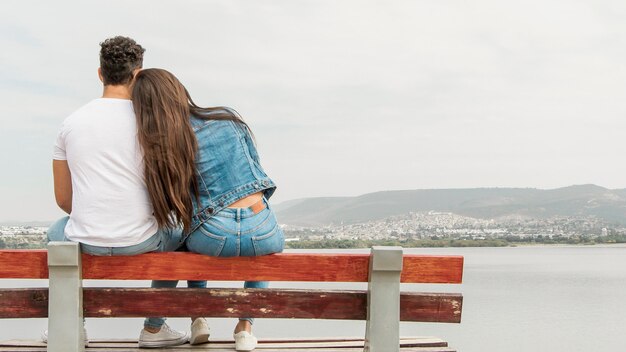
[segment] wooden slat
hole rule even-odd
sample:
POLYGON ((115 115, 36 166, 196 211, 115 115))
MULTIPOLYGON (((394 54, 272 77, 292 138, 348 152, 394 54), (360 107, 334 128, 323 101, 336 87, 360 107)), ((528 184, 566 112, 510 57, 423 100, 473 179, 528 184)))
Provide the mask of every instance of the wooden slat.
MULTIPOLYGON (((263 344, 270 343, 282 344, 297 343, 322 343, 345 342, 364 341, 363 337, 342 337, 285 337, 277 338, 259 337, 258 341, 263 344)), ((444 346, 448 343, 439 338, 430 336, 422 336, 414 337, 400 336, 401 345, 406 346, 444 346)), ((88 343, 92 345, 99 344, 118 344, 122 345, 129 344, 136 344, 138 340, 131 338, 91 338, 88 343)), ((39 340, 33 340, 17 339, 13 340, 0 341, 0 346, 46 346, 46 344, 39 340)), ((219 337, 215 338, 211 337, 211 344, 219 344, 234 343, 233 339, 219 337)))
POLYGON ((29 279, 48 279, 47 256, 47 250, 0 250, 0 278, 15 278, 20 279, 24 278, 29 279))
POLYGON ((416 255, 403 255, 403 268, 401 276, 401 282, 406 283, 441 283, 458 284, 462 283, 464 259, 462 256, 438 256, 416 255))
MULTIPOLYGON (((85 316, 94 317, 136 317, 159 315, 175 317, 197 316, 232 317, 250 316, 272 318, 300 318, 361 320, 366 318, 366 292, 359 291, 280 290, 202 289, 135 289, 85 288, 84 293, 85 316)), ((462 304, 462 296, 458 294, 410 293, 404 292, 401 296, 401 321, 439 322, 459 323, 461 318, 462 304)), ((47 317, 48 301, 48 291, 44 287, 33 289, 0 289, 0 318, 28 318, 47 317)))
MULTIPOLYGON (((129 257, 107 257, 83 256, 83 278, 90 279, 143 280, 147 279, 166 280, 193 280, 240 281, 246 280, 255 281, 309 281, 332 282, 368 282, 369 254, 343 254, 283 253, 257 257, 219 258, 187 253, 152 253, 129 257)), ((407 283, 462 283, 463 256, 441 256, 405 255, 403 262, 404 268, 401 281, 407 283)))
POLYGON ((156 316, 179 317, 200 316, 223 317, 245 317, 335 319, 364 319, 365 315, 363 309, 367 298, 360 292, 352 291, 339 291, 333 292, 304 290, 274 289, 186 289, 100 288, 84 289, 83 296, 86 317, 133 317, 156 316))
MULTIPOLYGON (((85 317, 133 317, 156 316, 181 317, 197 316, 226 317, 291 318, 364 320, 366 317, 367 291, 338 291, 278 289, 188 289, 106 288, 85 288, 83 294, 85 317)), ((461 318, 462 295, 458 294, 449 294, 402 292, 401 297, 401 321, 440 322, 459 323, 461 318)))
POLYGON ((408 292, 402 292, 400 298, 400 321, 432 322, 443 323, 461 323, 463 297, 460 293, 430 293, 408 292))
POLYGON ((28 289, 0 289, 0 318, 39 318, 48 316, 48 288, 30 288, 28 289))
POLYGON ((169 280, 205 280, 228 281, 232 280, 241 281, 245 280, 268 281, 307 281, 358 282, 367 281, 369 256, 354 254, 303 254, 285 253, 256 257, 219 258, 189 253, 174 252, 176 253, 152 253, 129 257, 105 257, 83 256, 83 277, 89 279, 108 279, 135 280, 146 279, 169 280))
MULTIPOLYGON (((283 253, 259 257, 218 258, 189 253, 174 252, 176 253, 151 253, 135 256, 103 257, 83 255, 83 278, 91 279, 145 280, 149 279, 170 280, 195 280, 240 281, 244 280, 285 281, 354 282, 366 282, 368 277, 369 254, 361 254, 283 253)), ((401 281, 405 283, 462 283, 463 256, 404 255, 401 281)), ((47 252, 43 250, 1 250, 0 255, 0 278, 47 278, 47 252)))
MULTIPOLYGON (((291 351, 295 349, 298 350, 325 350, 331 348, 352 348, 359 347, 363 349, 364 343, 363 339, 351 341, 329 340, 331 341, 303 341, 291 339, 292 340, 278 343, 260 340, 256 350, 279 350, 283 351, 287 350, 291 351)), ((401 347, 447 347, 447 343, 441 339, 420 340, 417 339, 413 340, 401 340, 401 347)), ((227 350, 234 351, 234 341, 214 341, 212 338, 210 343, 200 346, 195 348, 210 349, 227 350)), ((111 348, 122 347, 134 347, 137 343, 133 341, 124 343, 114 342, 110 342, 88 343, 92 348, 97 346, 101 348, 106 347, 111 348)))
MULTIPOLYGON (((301 339, 266 339, 260 338, 256 350, 266 352, 282 352, 286 351, 295 352, 354 352, 363 350, 364 343, 363 339, 328 338, 318 339, 313 338, 301 339)), ((447 343, 439 338, 427 337, 412 337, 400 339, 400 351, 405 352, 454 352, 454 350, 447 347, 447 343)), ((138 349, 136 340, 99 340, 90 341, 87 350, 96 351, 113 351, 126 352, 143 351, 138 349)), ((208 350, 216 352, 234 351, 234 342, 230 340, 212 339, 208 344, 193 346, 187 344, 179 346, 159 349, 159 351, 202 350, 208 350)), ((45 351, 46 345, 38 341, 16 340, 0 341, 0 351, 45 351)))
MULTIPOLYGON (((340 340, 340 339, 313 341, 305 341, 292 339, 288 341, 273 342, 261 340, 261 344, 264 348, 285 349, 289 348, 290 350, 299 348, 303 349, 308 348, 337 348, 364 347, 364 339, 352 340, 340 340)), ((404 339, 400 340, 400 346, 405 347, 446 347, 449 345, 445 341, 435 338, 420 339, 404 339)), ((234 342, 229 342, 233 348, 234 342)))

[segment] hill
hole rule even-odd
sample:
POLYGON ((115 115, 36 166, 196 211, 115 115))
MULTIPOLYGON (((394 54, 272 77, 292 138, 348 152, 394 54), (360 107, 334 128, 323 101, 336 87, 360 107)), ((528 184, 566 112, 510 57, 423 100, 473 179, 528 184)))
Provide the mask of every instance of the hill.
POLYGON ((409 212, 430 211, 444 211, 477 218, 488 219, 506 217, 547 218, 553 216, 594 216, 612 223, 626 224, 626 189, 612 190, 594 185, 576 185, 568 187, 548 190, 529 188, 485 188, 463 189, 433 189, 390 191, 376 192, 353 197, 304 198, 282 203, 275 207, 280 223, 303 226, 320 226, 344 222, 345 224, 366 222, 409 212))

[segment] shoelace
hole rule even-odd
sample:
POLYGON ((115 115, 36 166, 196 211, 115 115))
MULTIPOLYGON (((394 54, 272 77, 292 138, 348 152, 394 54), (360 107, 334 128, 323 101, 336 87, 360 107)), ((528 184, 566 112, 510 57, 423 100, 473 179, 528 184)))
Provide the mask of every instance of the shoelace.
POLYGON ((163 330, 164 328, 166 332, 174 334, 174 330, 166 324, 165 323, 162 327, 163 330))

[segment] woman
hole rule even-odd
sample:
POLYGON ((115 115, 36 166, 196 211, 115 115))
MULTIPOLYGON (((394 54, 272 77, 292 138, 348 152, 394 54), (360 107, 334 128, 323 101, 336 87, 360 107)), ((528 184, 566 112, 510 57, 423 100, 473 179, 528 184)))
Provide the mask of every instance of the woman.
MULTIPOLYGON (((267 201, 277 188, 262 168, 250 130, 237 113, 227 108, 202 108, 195 104, 185 88, 174 75, 162 69, 146 69, 137 74, 132 93, 133 104, 138 123, 138 135, 145 157, 145 176, 149 194, 154 207, 154 214, 160 227, 164 228, 181 225, 188 234, 186 245, 190 251, 212 256, 257 256, 283 251, 284 236, 267 201)), ((237 351, 252 351, 258 341, 251 333, 252 318, 241 318, 233 331, 237 351)), ((267 282, 246 282, 244 288, 267 288, 267 282)))

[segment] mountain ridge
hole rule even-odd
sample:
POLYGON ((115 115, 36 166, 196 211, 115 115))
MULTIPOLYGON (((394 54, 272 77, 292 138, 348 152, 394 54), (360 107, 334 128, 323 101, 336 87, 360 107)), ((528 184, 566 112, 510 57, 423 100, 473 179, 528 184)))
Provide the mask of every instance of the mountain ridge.
POLYGON ((444 211, 477 218, 495 218, 511 216, 519 216, 539 218, 545 218, 553 216, 594 216, 615 223, 626 224, 626 189, 609 189, 591 184, 585 184, 545 190, 536 188, 504 188, 500 187, 482 188, 458 188, 379 191, 352 197, 321 197, 296 199, 278 204, 275 208, 280 223, 301 226, 320 226, 343 223, 357 223, 380 219, 409 212, 428 211, 444 211))

